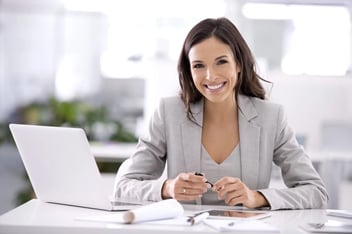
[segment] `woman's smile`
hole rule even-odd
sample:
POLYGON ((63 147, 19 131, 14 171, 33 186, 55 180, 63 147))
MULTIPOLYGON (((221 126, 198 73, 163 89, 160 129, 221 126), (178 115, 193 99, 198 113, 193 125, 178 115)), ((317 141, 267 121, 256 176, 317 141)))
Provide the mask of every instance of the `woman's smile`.
POLYGON ((216 91, 220 89, 226 85, 226 82, 221 82, 223 83, 215 84, 205 84, 205 87, 210 90, 212 91, 216 91))

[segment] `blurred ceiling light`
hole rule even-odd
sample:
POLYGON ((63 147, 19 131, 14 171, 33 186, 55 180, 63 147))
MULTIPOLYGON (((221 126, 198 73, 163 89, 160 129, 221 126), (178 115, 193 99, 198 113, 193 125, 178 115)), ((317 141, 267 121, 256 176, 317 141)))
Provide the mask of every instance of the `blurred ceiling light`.
POLYGON ((99 0, 101 1, 93 0, 62 0, 63 2, 64 8, 71 11, 75 11, 92 12, 103 12, 106 4, 108 2, 105 0, 99 0))
POLYGON ((243 6, 242 11, 245 17, 251 19, 275 19, 279 20, 290 19, 291 17, 291 12, 289 8, 289 5, 279 4, 257 3, 247 3, 243 6))
POLYGON ((342 6, 320 6, 310 5, 306 6, 290 5, 292 19, 293 29, 292 33, 290 34, 289 45, 286 49, 286 53, 281 64, 283 72, 287 74, 298 75, 296 74, 340 76, 345 75, 349 68, 350 60, 350 15, 348 9, 342 6))
POLYGON ((158 0, 130 0, 126 1, 114 0, 62 0, 65 9, 70 11, 93 12, 99 12, 113 16, 121 16, 118 18, 131 18, 135 17, 140 19, 145 18, 194 18, 217 17, 224 16, 226 9, 225 1, 213 0, 176 0, 172 1, 158 0), (193 9, 200 9, 201 6, 201 10, 196 11, 193 9))

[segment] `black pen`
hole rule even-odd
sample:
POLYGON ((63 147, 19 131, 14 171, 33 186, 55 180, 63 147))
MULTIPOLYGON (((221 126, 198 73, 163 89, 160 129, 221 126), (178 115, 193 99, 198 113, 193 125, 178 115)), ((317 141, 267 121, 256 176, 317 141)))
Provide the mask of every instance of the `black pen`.
POLYGON ((207 212, 202 212, 198 213, 190 217, 189 218, 187 221, 188 222, 190 222, 192 226, 193 225, 196 224, 206 219, 209 215, 209 213, 207 212))
MULTIPOLYGON (((195 175, 199 176, 203 176, 203 174, 198 172, 195 172, 195 175)), ((204 182, 210 184, 210 185, 212 189, 213 185, 211 182, 207 181, 204 182)))

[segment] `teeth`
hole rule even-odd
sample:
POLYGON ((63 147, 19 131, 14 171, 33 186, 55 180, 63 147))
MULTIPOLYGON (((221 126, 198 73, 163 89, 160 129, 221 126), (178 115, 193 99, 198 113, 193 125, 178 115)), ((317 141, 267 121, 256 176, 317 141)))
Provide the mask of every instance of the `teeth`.
POLYGON ((207 85, 207 88, 213 90, 217 89, 223 86, 223 84, 219 84, 217 85, 212 85, 214 86, 207 85))

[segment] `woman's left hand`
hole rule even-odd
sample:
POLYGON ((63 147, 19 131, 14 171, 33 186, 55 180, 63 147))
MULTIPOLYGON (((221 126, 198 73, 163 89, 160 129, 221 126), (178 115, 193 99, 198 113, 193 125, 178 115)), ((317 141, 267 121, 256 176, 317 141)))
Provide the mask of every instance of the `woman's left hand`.
POLYGON ((231 177, 223 177, 215 183, 212 189, 213 191, 218 193, 218 198, 225 200, 225 203, 232 206, 236 205, 241 204, 249 208, 256 208, 265 206, 269 205, 267 201, 261 193, 255 190, 249 189, 239 178, 231 177))

